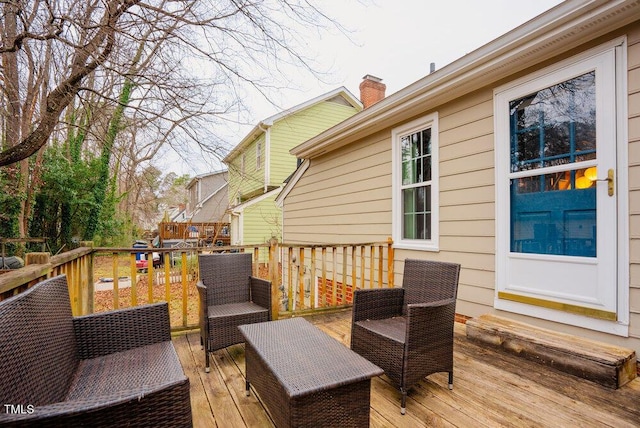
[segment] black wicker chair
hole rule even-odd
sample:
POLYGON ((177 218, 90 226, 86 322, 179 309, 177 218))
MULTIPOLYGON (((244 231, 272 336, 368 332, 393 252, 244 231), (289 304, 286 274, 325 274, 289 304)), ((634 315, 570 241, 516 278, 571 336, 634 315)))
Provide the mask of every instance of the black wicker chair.
POLYGON ((351 341, 351 349, 382 368, 385 373, 402 394, 401 413, 405 415, 407 390, 429 374, 440 372, 449 372, 449 388, 453 388, 453 339, 455 312, 460 265, 451 263, 406 259, 404 265, 403 288, 357 290, 354 296, 351 341))
POLYGON ((237 327, 241 325, 267 321, 271 321, 271 282, 252 276, 252 255, 248 253, 224 253, 220 254, 199 255, 200 279, 197 284, 200 297, 200 322, 201 342, 205 349, 205 371, 210 372, 210 352, 243 342, 244 338, 237 327))
POLYGON ((47 427, 70 426, 115 427, 125 426, 166 427, 192 427, 189 385, 171 340, 168 304, 162 303, 78 317, 72 316, 66 276, 59 276, 43 281, 15 296, 0 302, 0 404, 0 426, 30 426, 47 427))

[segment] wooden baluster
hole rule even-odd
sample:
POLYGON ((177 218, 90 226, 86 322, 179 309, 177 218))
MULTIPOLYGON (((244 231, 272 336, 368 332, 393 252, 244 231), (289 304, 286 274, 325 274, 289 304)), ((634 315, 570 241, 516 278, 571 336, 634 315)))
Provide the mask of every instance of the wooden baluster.
POLYGON ((394 285, 394 255, 393 242, 392 238, 388 238, 388 242, 387 246, 388 248, 387 252, 388 256, 388 287, 393 289, 394 285))
POLYGON ((170 264, 168 261, 168 253, 161 253, 160 257, 164 258, 163 259, 164 270, 165 284, 165 298, 166 302, 171 303, 171 279, 170 264))
POLYGON ((337 304, 337 267, 337 247, 332 247, 332 290, 331 305, 335 307, 337 304))
POLYGON ((320 301, 320 306, 324 307, 327 305, 326 292, 326 259, 327 249, 323 246, 321 251, 322 263, 321 270, 322 268, 322 275, 320 295, 321 296, 320 301))
POLYGON ((375 270, 375 246, 371 244, 370 248, 369 269, 370 267, 369 274, 369 288, 374 288, 375 270))
MULTIPOLYGON (((366 248, 363 244, 360 248, 360 274, 361 278, 360 283, 360 288, 364 289, 365 288, 365 284, 366 258, 366 248)), ((354 286, 354 290, 355 292, 355 288, 354 286)))
MULTIPOLYGON (((343 261, 342 270, 341 299, 341 303, 344 304, 344 300, 346 295, 347 277, 347 262, 348 258, 347 249, 348 247, 344 246, 342 247, 343 253, 343 261)), ((336 306, 338 304, 337 300, 336 302, 336 306)))
POLYGON ((304 248, 300 246, 299 251, 298 267, 299 285, 299 297, 298 295, 299 300, 297 309, 304 309, 304 271, 305 267, 304 262, 304 248))
POLYGON ((312 310, 316 308, 315 296, 316 296, 315 284, 316 270, 316 247, 312 246, 310 255, 311 259, 310 264, 310 287, 309 306, 312 310))
POLYGON ((112 253, 112 257, 113 273, 112 271, 113 279, 113 301, 114 309, 119 309, 119 293, 118 270, 118 253, 112 253))
POLYGON ((131 252, 130 256, 131 284, 131 292, 132 306, 134 307, 138 305, 137 298, 137 277, 136 258, 136 254, 131 252))
POLYGON ((378 260, 378 288, 382 288, 383 286, 383 264, 384 252, 384 248, 381 244, 378 248, 378 255, 379 253, 378 260))
POLYGON ((187 328, 188 322, 188 289, 187 266, 187 254, 184 250, 181 253, 181 272, 182 294, 182 312, 183 326, 187 328))
POLYGON ((293 247, 288 247, 288 271, 287 280, 288 284, 287 291, 287 296, 288 302, 287 307, 288 311, 293 312, 293 274, 292 276, 293 268, 293 247))

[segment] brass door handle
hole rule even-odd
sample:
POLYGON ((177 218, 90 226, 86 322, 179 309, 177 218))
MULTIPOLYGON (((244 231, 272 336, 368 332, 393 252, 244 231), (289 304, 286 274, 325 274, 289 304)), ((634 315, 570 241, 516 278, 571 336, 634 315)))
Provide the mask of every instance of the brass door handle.
POLYGON ((608 173, 607 179, 608 187, 608 195, 610 196, 614 196, 614 170, 609 168, 608 173))

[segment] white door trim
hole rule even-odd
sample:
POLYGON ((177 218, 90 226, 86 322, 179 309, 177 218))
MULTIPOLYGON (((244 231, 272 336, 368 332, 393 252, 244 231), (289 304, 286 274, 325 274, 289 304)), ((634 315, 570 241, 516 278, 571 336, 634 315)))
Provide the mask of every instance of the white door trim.
POLYGON ((629 326, 629 246, 628 189, 627 123, 628 119, 627 108, 627 87, 626 38, 619 38, 612 41, 495 89, 494 94, 495 161, 496 169, 496 283, 494 307, 498 309, 623 336, 628 336, 629 326), (505 128, 504 122, 505 118, 500 115, 502 108, 498 108, 497 94, 549 74, 558 72, 588 58, 611 51, 615 51, 616 109, 615 115, 617 148, 616 155, 617 237, 617 261, 612 263, 617 271, 613 273, 617 280, 616 321, 609 321, 509 300, 500 299, 498 293, 503 287, 508 266, 507 264, 510 248, 508 239, 510 218, 509 207, 506 203, 509 199, 509 189, 506 177, 510 171, 504 157, 503 136, 497 134, 505 128))

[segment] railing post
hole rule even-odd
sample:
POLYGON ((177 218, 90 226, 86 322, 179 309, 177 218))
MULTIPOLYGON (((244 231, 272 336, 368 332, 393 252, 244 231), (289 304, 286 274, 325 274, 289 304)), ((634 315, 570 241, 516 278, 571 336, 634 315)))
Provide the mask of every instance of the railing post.
POLYGON ((32 252, 25 255, 25 265, 42 264, 46 264, 50 262, 51 253, 47 252, 32 252))
MULTIPOLYGON (((82 296, 82 315, 92 314, 94 311, 94 295, 95 291, 94 270, 94 252, 91 250, 86 267, 86 284, 83 284, 82 289, 83 289, 82 296)), ((93 241, 83 241, 79 244, 83 247, 88 247, 93 248, 93 241)))
POLYGON ((272 314, 272 319, 276 321, 279 317, 280 304, 278 295, 279 289, 279 259, 278 242, 277 238, 272 238, 269 242, 269 279, 271 282, 271 294, 272 300, 271 304, 272 314))
POLYGON ((254 278, 259 276, 260 256, 259 251, 259 247, 255 247, 253 251, 253 267, 252 265, 253 270, 253 274, 254 278))

